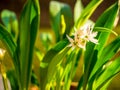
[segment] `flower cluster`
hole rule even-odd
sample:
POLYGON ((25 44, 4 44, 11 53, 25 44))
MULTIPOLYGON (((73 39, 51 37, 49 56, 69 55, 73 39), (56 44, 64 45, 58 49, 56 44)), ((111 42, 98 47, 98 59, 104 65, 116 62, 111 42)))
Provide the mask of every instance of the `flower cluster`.
POLYGON ((94 44, 98 44, 98 40, 94 38, 97 36, 97 32, 92 32, 91 27, 88 25, 86 25, 84 26, 77 30, 78 29, 75 29, 74 38, 73 39, 67 35, 67 37, 70 43, 68 46, 73 48, 73 50, 76 46, 77 47, 81 48, 85 50, 86 44, 86 43, 90 41, 91 42, 96 43, 94 44))

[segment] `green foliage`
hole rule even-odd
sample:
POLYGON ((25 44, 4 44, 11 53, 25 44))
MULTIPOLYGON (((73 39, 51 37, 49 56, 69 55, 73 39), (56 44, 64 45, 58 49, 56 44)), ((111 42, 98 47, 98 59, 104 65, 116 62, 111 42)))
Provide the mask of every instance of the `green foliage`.
POLYGON ((81 0, 77 0, 75 4, 74 13, 74 22, 76 22, 79 18, 79 17, 81 14, 84 8, 82 4, 82 1, 81 0))
POLYGON ((8 32, 12 35, 13 39, 16 41, 18 36, 18 21, 15 13, 11 11, 7 10, 3 10, 1 13, 1 19, 3 23, 6 27, 8 32))
MULTIPOLYGON (((85 53, 85 59, 84 63, 85 67, 84 66, 85 73, 84 77, 85 79, 84 84, 85 86, 83 87, 86 87, 91 71, 95 69, 94 68, 93 68, 95 64, 96 63, 102 61, 100 60, 99 59, 99 55, 104 52, 103 49, 104 46, 106 42, 110 32, 100 32, 97 37, 99 41, 99 44, 97 45, 96 46, 91 43, 89 44, 88 42, 88 46, 85 53)), ((114 5, 107 9, 99 18, 96 22, 95 25, 95 27, 104 27, 110 29, 112 29, 116 18, 115 17, 117 16, 118 10, 118 6, 119 5, 115 4, 114 5), (109 18, 108 16, 109 13, 109 18), (113 13, 110 13, 111 12, 113 13)), ((96 64, 98 65, 99 64, 100 66, 100 63, 96 64)), ((95 67, 96 70, 97 68, 95 67)), ((102 55, 101 57, 103 57, 102 55)))
MULTIPOLYGON (((98 0, 100 1, 96 0, 92 0, 87 6, 85 9, 84 7, 84 9, 81 13, 76 23, 75 22, 75 27, 79 28, 81 26, 85 24, 85 23, 90 17, 95 10, 98 6, 103 0, 98 0)), ((79 1, 80 0, 78 0, 78 1, 79 1)))
POLYGON ((43 62, 45 66, 40 68, 40 72, 43 72, 39 74, 42 74, 40 75, 41 79, 41 86, 43 83, 42 89, 43 89, 47 88, 45 86, 49 81, 50 83, 50 78, 51 80, 54 75, 56 71, 57 67, 57 65, 61 63, 61 59, 62 59, 66 56, 64 55, 68 53, 66 52, 70 49, 66 48, 66 49, 63 48, 67 45, 67 41, 65 40, 61 41, 53 48, 54 49, 49 50, 45 56, 44 57, 42 61, 42 64, 43 62), (44 78, 45 77, 47 78, 44 78))
MULTIPOLYGON (((14 20, 16 20, 14 13, 8 11, 4 11, 2 14, 2 19, 4 23, 7 28, 7 30, 3 30, 5 29, 1 27, 2 31, 1 29, 1 37, 2 41, 4 41, 7 46, 9 51, 10 51, 10 54, 12 57, 13 62, 16 69, 17 74, 15 74, 19 77, 17 77, 19 86, 19 89, 26 90, 28 89, 28 85, 30 84, 31 73, 32 67, 32 60, 34 45, 37 33, 39 22, 39 17, 40 11, 39 4, 38 0, 28 0, 26 3, 26 4, 21 15, 19 26, 19 34, 17 39, 17 43, 13 41, 11 37, 12 33, 10 32, 13 32, 9 30, 9 24, 11 25, 11 22, 13 25, 14 20), (7 12, 8 16, 5 16, 7 12), (12 22, 10 21, 11 19, 12 21, 12 22), (7 32, 8 29, 9 31, 7 32)), ((18 33, 18 30, 17 31, 18 33)))
POLYGON ((71 28, 72 20, 73 22, 72 17, 72 12, 70 6, 64 3, 63 3, 56 1, 51 1, 50 4, 50 12, 51 24, 56 36, 56 40, 57 42, 66 36, 66 34, 69 34, 71 28), (62 15, 63 15, 65 19, 66 27, 65 32, 62 32, 61 25, 61 21, 62 23, 61 19, 62 21, 61 16, 62 15))
POLYGON ((20 39, 18 43, 20 44, 19 47, 20 50, 20 54, 19 58, 21 62, 21 83, 23 88, 28 88, 28 83, 29 85, 30 80, 32 65, 32 57, 34 46, 35 41, 38 28, 39 22, 39 16, 40 12, 39 5, 38 3, 40 3, 36 0, 32 1, 34 0, 29 0, 26 4, 21 15, 20 22, 20 30, 19 39, 20 39))
POLYGON ((28 72, 27 71, 29 57, 29 53, 32 53, 28 51, 30 50, 30 16, 29 14, 31 13, 31 0, 30 2, 26 4, 25 9, 23 11, 20 21, 20 39, 19 44, 20 42, 20 47, 19 47, 21 52, 19 57, 20 57, 21 62, 22 60, 21 67, 21 72, 24 74, 21 76, 22 80, 21 82, 23 83, 20 83, 24 85, 22 85, 24 88, 27 83, 27 80, 25 80, 29 78, 29 75, 28 77, 26 76, 28 72), (25 67, 26 64, 27 67, 25 67))
POLYGON ((47 34, 43 32, 40 32, 40 42, 42 45, 38 47, 35 47, 36 35, 37 37, 39 27, 40 13, 39 0, 27 0, 24 7, 19 20, 17 20, 15 13, 11 11, 6 10, 1 13, 1 18, 4 25, 0 25, 0 39, 5 46, 7 51, 10 55, 12 57, 12 61, 14 65, 13 69, 7 72, 7 76, 9 79, 13 90, 19 89, 20 90, 28 90, 31 84, 34 84, 42 90, 70 90, 71 85, 74 80, 74 77, 76 77, 76 73, 79 74, 78 72, 79 64, 83 63, 82 67, 80 76, 80 80, 77 80, 78 84, 77 86, 77 90, 100 90, 98 89, 106 90, 112 80, 120 71, 120 58, 119 54, 120 46, 120 35, 113 31, 115 22, 119 12, 119 7, 117 2, 111 6, 100 15, 98 19, 94 22, 89 19, 99 5, 101 4, 103 0, 92 0, 85 8, 82 4, 82 0, 77 0, 75 5, 74 12, 74 18, 70 6, 64 3, 57 1, 51 1, 49 6, 50 14, 51 26, 54 32, 56 41, 52 44, 52 34, 50 33, 47 34), (116 37, 111 43, 107 43, 110 34, 114 34, 116 37), (93 26, 93 33, 90 26, 89 28, 86 26, 83 30, 83 27, 86 23, 93 26), (83 37, 83 34, 88 34, 88 37, 83 37), (91 31, 82 32, 82 31, 88 29, 91 31), (37 56, 38 62, 34 64, 35 61, 37 61, 35 55, 37 56), (46 50, 42 52, 41 48, 46 50), (94 42, 98 39, 98 43, 94 42), (86 46, 83 49, 82 46, 86 46), (75 32, 81 30, 80 32, 75 32), (35 58, 33 58, 33 54, 34 56, 35 58), (67 34, 67 39, 66 37, 67 34))

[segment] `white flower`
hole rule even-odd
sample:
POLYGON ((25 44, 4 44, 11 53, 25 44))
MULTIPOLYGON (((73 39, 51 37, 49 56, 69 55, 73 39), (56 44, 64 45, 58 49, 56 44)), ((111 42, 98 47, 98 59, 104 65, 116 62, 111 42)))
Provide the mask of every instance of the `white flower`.
POLYGON ((85 26, 87 27, 83 30, 84 34, 84 38, 88 43, 89 41, 94 43, 97 44, 98 44, 98 40, 94 38, 97 36, 97 32, 92 32, 91 27, 89 26, 85 26))
POLYGON ((74 38, 73 39, 71 38, 67 35, 67 37, 70 43, 68 46, 74 48, 76 47, 83 48, 85 51, 86 43, 90 41, 91 42, 96 43, 94 44, 98 44, 98 40, 94 38, 97 36, 97 32, 92 32, 91 27, 87 25, 84 25, 86 26, 79 28, 81 29, 76 30, 78 29, 75 29, 74 38))

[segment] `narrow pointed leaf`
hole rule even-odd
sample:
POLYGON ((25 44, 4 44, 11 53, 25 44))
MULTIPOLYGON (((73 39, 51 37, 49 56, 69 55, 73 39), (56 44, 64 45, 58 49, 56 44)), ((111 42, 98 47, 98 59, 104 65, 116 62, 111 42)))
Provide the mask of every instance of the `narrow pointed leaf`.
MULTIPOLYGON (((115 20, 118 14, 118 4, 116 3, 109 8, 100 16, 95 25, 95 27, 102 27, 107 28, 112 30, 114 25, 115 20)), ((96 48, 99 52, 99 55, 102 50, 105 44, 105 43, 107 40, 110 34, 111 33, 103 32, 101 33, 100 34, 98 39, 99 41, 99 45, 96 46, 96 48)))
POLYGON ((113 61, 112 62, 106 69, 101 76, 97 79, 96 84, 96 86, 99 90, 104 84, 105 83, 111 78, 117 74, 119 71, 120 73, 120 57, 118 58, 113 61))
POLYGON ((98 0, 100 1, 96 0, 92 0, 88 5, 85 9, 84 7, 84 9, 81 13, 79 17, 79 18, 75 24, 75 28, 76 26, 78 28, 86 23, 87 20, 88 22, 88 20, 95 10, 103 0, 98 0))
MULTIPOLYGON (((87 85, 88 80, 89 78, 89 76, 94 69, 97 69, 95 68, 94 67, 95 63, 100 60, 98 60, 100 54, 104 47, 105 43, 106 42, 109 35, 109 32, 100 32, 97 37, 99 41, 97 42, 100 43, 96 45, 92 43, 88 43, 85 54, 85 66, 84 71, 85 69, 85 74, 84 78, 87 80, 83 81, 86 83, 83 83, 87 85), (90 68, 91 67, 93 68, 90 68)), ((114 23, 118 13, 118 6, 116 2, 114 5, 113 5, 109 8, 100 16, 95 25, 95 27, 104 27, 112 30, 114 23)), ((85 85, 84 87, 86 87, 85 85)))
POLYGON ((83 10, 83 5, 81 1, 82 0, 77 0, 75 4, 74 11, 74 22, 76 22, 81 14, 81 13, 83 10))
POLYGON ((91 74, 92 77, 93 73, 94 75, 96 71, 101 67, 109 60, 117 53, 120 47, 120 37, 117 38, 111 43, 104 48, 102 53, 95 66, 91 74))
POLYGON ((34 46, 35 41, 38 28, 39 24, 39 20, 40 12, 39 4, 38 0, 28 0, 26 4, 21 15, 20 24, 20 53, 21 69, 21 73, 22 71, 21 75, 22 81, 21 79, 22 88, 28 88, 28 87, 30 80, 31 75, 32 63, 32 58, 34 46))

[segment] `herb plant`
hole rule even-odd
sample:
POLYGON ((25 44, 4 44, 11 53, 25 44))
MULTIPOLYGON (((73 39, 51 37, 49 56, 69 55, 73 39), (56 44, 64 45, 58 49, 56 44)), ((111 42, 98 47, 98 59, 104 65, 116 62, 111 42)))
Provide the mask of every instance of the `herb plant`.
POLYGON ((38 89, 43 90, 70 90, 71 85, 74 79, 75 75, 77 72, 78 67, 81 61, 83 61, 82 69, 78 69, 82 72, 80 75, 80 80, 77 81, 76 90, 107 90, 108 86, 116 74, 117 75, 120 71, 120 56, 118 55, 120 52, 120 38, 119 34, 112 30, 115 28, 115 24, 119 14, 120 1, 119 0, 102 13, 94 23, 90 18, 96 9, 104 0, 93 0, 84 8, 82 4, 81 0, 76 0, 74 11, 74 17, 69 5, 56 1, 50 1, 49 9, 50 13, 51 26, 54 32, 55 36, 55 44, 51 44, 52 40, 47 34, 41 35, 41 41, 36 41, 37 34, 39 34, 40 10, 39 0, 27 0, 22 12, 19 20, 18 21, 14 13, 7 10, 0 15, 4 25, 0 24, 0 39, 5 46, 5 50, 2 48, 0 50, 0 69, 4 82, 4 90, 8 90, 7 79, 9 79, 12 90, 26 90, 30 89, 30 85, 37 85, 38 89), (14 67, 12 70, 4 71, 4 66, 3 62, 5 55, 5 51, 11 56, 14 67), (35 65, 33 55, 35 55, 39 58, 39 68, 34 68, 35 65), (43 51, 37 47, 35 47, 35 41, 43 43, 40 47, 46 49, 43 51), (114 34, 116 38, 109 43, 107 43, 110 34, 114 34), (35 73, 35 71, 36 70, 39 72, 35 73), (8 13, 7 17, 5 13, 8 13))

